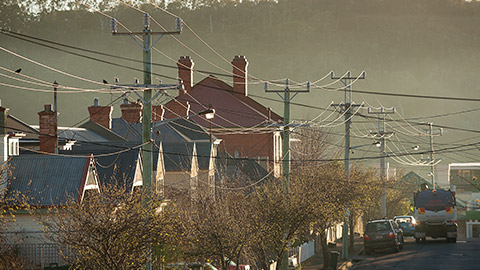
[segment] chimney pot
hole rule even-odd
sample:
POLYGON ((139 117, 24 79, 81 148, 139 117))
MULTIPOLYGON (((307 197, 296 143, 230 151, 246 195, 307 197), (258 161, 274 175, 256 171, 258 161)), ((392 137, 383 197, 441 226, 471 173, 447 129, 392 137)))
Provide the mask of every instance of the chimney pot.
POLYGON ((52 112, 52 105, 50 104, 45 104, 44 107, 44 112, 52 112))
POLYGON ((98 106, 99 102, 99 101, 98 97, 95 97, 94 100, 94 106, 98 106))

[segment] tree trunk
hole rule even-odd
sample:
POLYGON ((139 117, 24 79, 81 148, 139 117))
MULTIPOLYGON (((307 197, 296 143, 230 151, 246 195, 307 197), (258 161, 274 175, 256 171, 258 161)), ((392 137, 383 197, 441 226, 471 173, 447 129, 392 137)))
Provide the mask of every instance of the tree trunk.
POLYGON ((349 254, 352 254, 353 256, 354 238, 354 225, 356 224, 355 220, 355 215, 353 211, 352 211, 350 216, 349 227, 350 231, 349 242, 349 254))
POLYGON ((326 232, 327 231, 323 230, 319 233, 320 239, 320 241, 322 249, 323 260, 324 266, 324 270, 330 263, 330 256, 329 249, 327 243, 327 239, 326 232))

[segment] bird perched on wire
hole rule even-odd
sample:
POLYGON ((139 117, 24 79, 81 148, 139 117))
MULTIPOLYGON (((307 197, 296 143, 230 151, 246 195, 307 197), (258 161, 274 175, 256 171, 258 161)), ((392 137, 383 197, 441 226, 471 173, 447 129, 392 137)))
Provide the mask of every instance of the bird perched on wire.
POLYGON ((22 70, 22 68, 20 68, 14 71, 17 73, 20 73, 22 70))
POLYGON ((108 82, 104 79, 103 78, 103 83, 106 84, 108 84, 108 82))

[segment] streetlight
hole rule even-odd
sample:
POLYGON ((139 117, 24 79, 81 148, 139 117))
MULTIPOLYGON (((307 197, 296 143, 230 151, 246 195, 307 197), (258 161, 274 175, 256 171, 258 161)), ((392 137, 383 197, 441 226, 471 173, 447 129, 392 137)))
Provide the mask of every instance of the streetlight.
MULTIPOLYGON (((360 145, 356 146, 352 146, 348 148, 351 150, 358 148, 362 148, 360 147, 375 145, 376 147, 380 147, 382 145, 380 141, 375 141, 375 142, 368 144, 360 145)), ((352 154, 354 153, 352 150, 352 154)))
POLYGON ((209 119, 209 127, 210 127, 209 131, 210 143, 212 143, 212 119, 214 118, 215 114, 215 109, 208 109, 210 110, 206 110, 199 113, 199 115, 205 115, 205 117, 208 121, 209 119))

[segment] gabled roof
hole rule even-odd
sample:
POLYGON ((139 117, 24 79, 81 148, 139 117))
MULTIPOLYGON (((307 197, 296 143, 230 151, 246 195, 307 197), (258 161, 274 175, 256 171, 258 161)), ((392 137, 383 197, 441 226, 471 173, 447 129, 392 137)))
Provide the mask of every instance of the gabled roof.
POLYGON ((216 161, 216 167, 217 179, 221 179, 226 176, 228 181, 245 180, 240 182, 242 186, 247 186, 251 184, 255 183, 261 180, 261 182, 267 182, 276 178, 270 173, 257 162, 255 160, 242 158, 237 159, 230 156, 227 152, 221 151, 223 152, 218 153, 216 161))
MULTIPOLYGON (((181 142, 204 141, 209 141, 209 134, 201 127, 191 121, 184 119, 176 119, 174 120, 158 121, 152 123, 152 139, 156 141, 171 142, 181 142)), ((129 123, 121 118, 112 119, 112 130, 116 133, 123 137, 128 141, 142 141, 142 123, 129 123)))
POLYGON ((10 114, 8 114, 7 119, 7 133, 12 132, 21 132, 25 133, 26 136, 21 139, 25 140, 34 139, 38 139, 38 130, 34 128, 30 125, 10 114))
POLYGON ((81 125, 80 127, 85 129, 90 130, 96 133, 100 136, 110 141, 125 141, 125 138, 122 137, 111 130, 99 124, 92 121, 87 121, 87 122, 81 125))
MULTIPOLYGON (((100 143, 121 142, 125 142, 125 139, 112 131, 92 121, 88 121, 79 127, 63 127, 59 126, 57 131, 58 133, 58 139, 59 145, 63 145, 72 140, 76 141, 75 144, 79 144, 91 142, 100 143)), ((29 140, 24 138, 20 139, 20 143, 24 142, 24 143, 32 145, 38 145, 39 143, 38 131, 39 127, 38 125, 31 125, 30 127, 37 131, 34 136, 30 136, 29 140)), ((21 149, 21 153, 31 153, 30 149, 21 149)))
POLYGON ((79 200, 85 184, 90 164, 90 157, 66 157, 39 155, 25 155, 12 157, 8 163, 8 177, 9 181, 6 196, 10 198, 15 198, 15 194, 20 193, 28 196, 30 204, 36 206, 57 206, 66 204, 70 199, 79 200))
POLYGON ((127 190, 131 190, 135 177, 135 173, 138 165, 138 161, 140 152, 140 147, 119 153, 115 153, 135 147, 136 143, 117 143, 101 144, 96 143, 88 144, 78 144, 73 145, 72 150, 62 151, 59 153, 73 155, 93 155, 100 184, 101 185, 111 184, 127 188, 127 190))
POLYGON ((420 190, 420 186, 421 184, 425 184, 430 185, 430 182, 420 176, 416 173, 412 171, 410 171, 410 172, 401 177, 402 181, 403 181, 402 185, 406 183, 407 184, 413 187, 415 187, 416 190, 420 190))
MULTIPOLYGON (((194 142, 202 141, 209 142, 210 138, 209 133, 205 129, 194 122, 187 119, 171 119, 173 120, 168 120, 156 122, 153 123, 152 128, 154 133, 160 131, 158 140, 165 142, 177 142, 173 140, 166 134, 162 134, 162 127, 166 125, 170 128, 176 131, 180 134, 184 136, 189 142, 196 141, 194 142)), ((213 135, 212 139, 214 142, 215 138, 213 135)))
MULTIPOLYGON (((81 142, 100 142, 121 141, 125 140, 121 137, 112 133, 106 134, 106 132, 102 132, 100 133, 95 130, 88 129, 84 127, 58 127, 58 135, 59 141, 74 140, 81 142)), ((95 125, 87 125, 88 128, 95 125)))
POLYGON ((194 157, 193 155, 194 151, 195 143, 169 143, 167 144, 163 144, 165 171, 168 172, 190 171, 192 165, 192 161, 194 157))
MULTIPOLYGON (((188 102, 190 106, 190 110, 197 113, 203 111, 210 106, 215 109, 216 115, 212 121, 215 125, 227 127, 237 127, 239 126, 248 127, 260 125, 267 125, 276 122, 280 122, 284 119, 278 115, 249 97, 234 92, 231 86, 213 76, 209 76, 195 85, 189 93, 183 93, 175 99, 166 104, 167 107, 179 107, 177 101, 185 104, 188 102)), ((209 126, 209 122, 202 116, 190 117, 199 124, 205 127, 209 126)), ((165 116, 168 118, 174 118, 179 116, 167 110, 165 116)))

